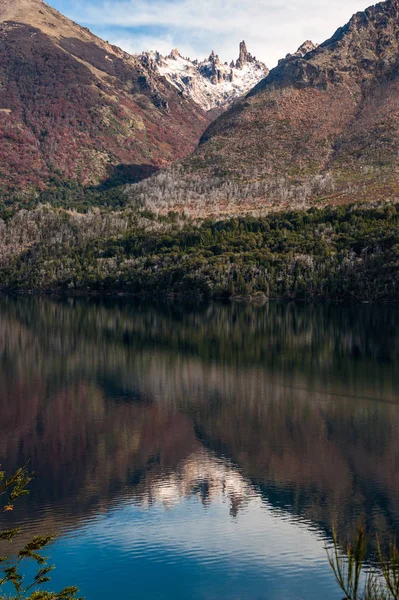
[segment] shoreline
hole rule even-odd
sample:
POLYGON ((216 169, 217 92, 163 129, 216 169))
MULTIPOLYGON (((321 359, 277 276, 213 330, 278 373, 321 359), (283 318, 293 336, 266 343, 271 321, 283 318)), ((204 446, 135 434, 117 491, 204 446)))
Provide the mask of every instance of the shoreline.
POLYGON ((25 289, 0 288, 0 295, 13 297, 45 297, 57 299, 68 298, 125 299, 132 299, 140 301, 149 300, 161 301, 165 300, 182 301, 194 301, 200 303, 212 302, 223 303, 237 303, 259 305, 265 305, 271 302, 304 304, 309 305, 323 305, 327 304, 340 305, 362 305, 385 306, 389 305, 394 306, 399 305, 399 300, 383 300, 377 301, 361 299, 335 298, 323 298, 267 297, 264 295, 254 295, 244 296, 240 295, 228 296, 207 296, 199 294, 188 294, 168 293, 160 294, 125 292, 118 292, 86 290, 47 290, 25 289))

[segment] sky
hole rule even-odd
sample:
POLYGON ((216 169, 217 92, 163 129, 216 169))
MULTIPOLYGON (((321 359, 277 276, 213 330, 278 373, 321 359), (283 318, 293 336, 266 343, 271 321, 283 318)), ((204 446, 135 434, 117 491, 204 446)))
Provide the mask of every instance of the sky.
POLYGON ((173 48, 178 48, 183 56, 204 59, 213 49, 224 62, 237 58, 239 42, 244 39, 250 52, 271 67, 275 66, 279 58, 295 51, 308 38, 318 44, 329 38, 339 26, 344 25, 355 12, 365 9, 373 1, 367 0, 293 0, 286 2, 279 0, 46 0, 55 8, 82 25, 89 27, 94 33, 132 53, 148 50, 157 50, 166 55, 173 48))

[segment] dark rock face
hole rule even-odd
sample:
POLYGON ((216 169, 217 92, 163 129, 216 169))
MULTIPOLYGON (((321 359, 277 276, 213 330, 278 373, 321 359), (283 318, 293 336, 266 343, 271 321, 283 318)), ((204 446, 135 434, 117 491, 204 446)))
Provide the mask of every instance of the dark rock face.
POLYGON ((225 69, 221 68, 222 64, 218 55, 216 55, 213 50, 209 57, 208 62, 200 66, 199 69, 200 74, 210 79, 212 84, 217 85, 225 81, 232 81, 233 76, 231 71, 227 72, 225 69))
POLYGON ((184 156, 194 149, 201 134, 209 122, 209 118, 196 104, 183 97, 148 65, 101 40, 64 17, 40 0, 16 0, 12 3, 0 0, 0 134, 2 143, 0 149, 0 185, 3 191, 13 192, 43 189, 54 181, 73 180, 85 185, 97 184, 107 179, 109 171, 122 165, 161 166, 184 156))
MULTIPOLYGON (((221 171, 226 178, 238 178, 242 181, 268 181, 274 188, 284 179, 286 187, 285 194, 289 199, 292 187, 300 185, 308 188, 307 198, 316 198, 311 189, 311 182, 318 178, 334 182, 329 192, 320 193, 322 197, 339 197, 342 202, 346 201, 394 198, 399 196, 399 40, 399 0, 389 0, 354 15, 348 24, 341 28, 327 41, 317 47, 307 41, 294 55, 289 55, 241 101, 214 122, 203 135, 200 146, 188 162, 199 172, 217 176, 221 171)), ((246 49, 242 44, 239 60, 248 60, 246 49)))
POLYGON ((246 42, 242 41, 240 44, 239 54, 239 58, 236 62, 236 68, 242 68, 245 64, 250 63, 256 62, 257 59, 249 53, 247 49, 246 42))
POLYGON ((307 40, 302 44, 294 54, 287 54, 285 58, 280 60, 278 64, 280 65, 286 61, 297 57, 302 58, 317 48, 317 45, 312 42, 313 41, 307 40))

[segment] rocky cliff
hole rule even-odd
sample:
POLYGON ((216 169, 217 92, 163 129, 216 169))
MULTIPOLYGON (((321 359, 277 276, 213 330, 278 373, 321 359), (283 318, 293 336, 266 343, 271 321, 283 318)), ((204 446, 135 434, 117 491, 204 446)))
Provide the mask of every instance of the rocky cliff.
POLYGON ((147 52, 138 56, 141 62, 155 73, 162 75, 165 79, 182 93, 184 97, 192 100, 204 110, 209 111, 217 109, 221 112, 247 93, 269 73, 265 64, 253 57, 247 50, 245 41, 240 43, 239 58, 235 61, 223 63, 213 50, 208 58, 201 62, 183 57, 176 48, 165 58, 157 52, 147 52))

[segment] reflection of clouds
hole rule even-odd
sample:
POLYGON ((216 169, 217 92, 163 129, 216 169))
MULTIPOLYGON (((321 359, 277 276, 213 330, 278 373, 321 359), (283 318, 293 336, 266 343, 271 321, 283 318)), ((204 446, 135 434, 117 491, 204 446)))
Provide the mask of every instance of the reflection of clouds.
POLYGON ((0 462, 7 462, 10 469, 30 458, 37 477, 26 516, 28 524, 40 518, 48 531, 80 525, 81 521, 133 495, 146 506, 180 508, 188 497, 214 509, 221 502, 242 519, 256 494, 248 481, 256 481, 271 502, 328 528, 334 520, 343 532, 364 511, 369 515, 369 526, 384 535, 399 524, 398 500, 399 409, 387 403, 365 401, 365 396, 394 403, 398 398, 398 314, 392 310, 295 307, 275 304, 265 307, 211 305, 206 312, 165 313, 150 307, 133 308, 128 302, 110 306, 71 300, 66 304, 40 299, 2 299, 0 305, 0 353, 3 357, 0 392, 0 462), (213 450, 226 452, 239 469, 210 457, 200 440, 204 439, 213 450))
MULTIPOLYGON (((98 537, 104 542, 123 547, 123 551, 138 557, 142 554, 156 549, 176 558, 176 553, 205 564, 227 562, 238 571, 246 565, 256 564, 275 568, 280 571, 288 570, 291 575, 303 568, 323 570, 326 565, 325 537, 307 521, 273 508, 250 483, 246 481, 237 469, 213 456, 205 450, 194 454, 186 460, 176 472, 150 480, 132 503, 125 499, 105 517, 92 522, 82 539, 98 537)), ((326 578, 330 574, 325 568, 326 578)))
POLYGON ((272 507, 248 480, 231 464, 218 458, 204 449, 190 455, 175 471, 147 481, 144 489, 135 500, 134 505, 145 509, 144 516, 131 513, 136 509, 125 503, 123 507, 116 508, 110 517, 119 531, 124 544, 131 545, 131 552, 142 551, 143 545, 164 546, 206 562, 221 559, 233 559, 239 562, 266 562, 281 568, 281 563, 290 568, 304 566, 321 568, 326 562, 325 539, 316 527, 304 520, 272 507), (201 504, 208 510, 204 520, 201 504), (164 509, 170 514, 165 516, 164 509))
POLYGON ((249 497, 254 494, 253 488, 242 476, 239 471, 225 462, 214 457, 205 451, 199 451, 191 455, 180 464, 176 471, 166 473, 150 481, 146 485, 145 491, 141 493, 140 504, 145 507, 158 503, 166 507, 171 507, 182 502, 182 500, 191 496, 195 496, 205 505, 215 500, 221 499, 228 500, 232 516, 236 516, 240 507, 245 505, 249 497))
POLYGON ((176 473, 154 479, 141 494, 137 489, 133 500, 126 497, 105 514, 98 516, 62 541, 70 557, 90 555, 90 564, 77 566, 80 573, 90 581, 90 565, 95 563, 97 577, 99 561, 111 555, 114 560, 106 562, 107 579, 118 586, 133 575, 138 583, 139 597, 168 598, 171 589, 164 590, 165 581, 171 581, 176 598, 239 600, 247 599, 270 600, 336 600, 339 594, 326 558, 325 537, 309 523, 274 509, 240 474, 235 468, 217 459, 205 450, 190 456, 176 473), (239 512, 232 518, 232 503, 237 499, 242 502, 239 512), (204 485, 209 491, 205 504, 200 489, 204 485), (145 590, 145 595, 140 595, 141 585, 145 590))

